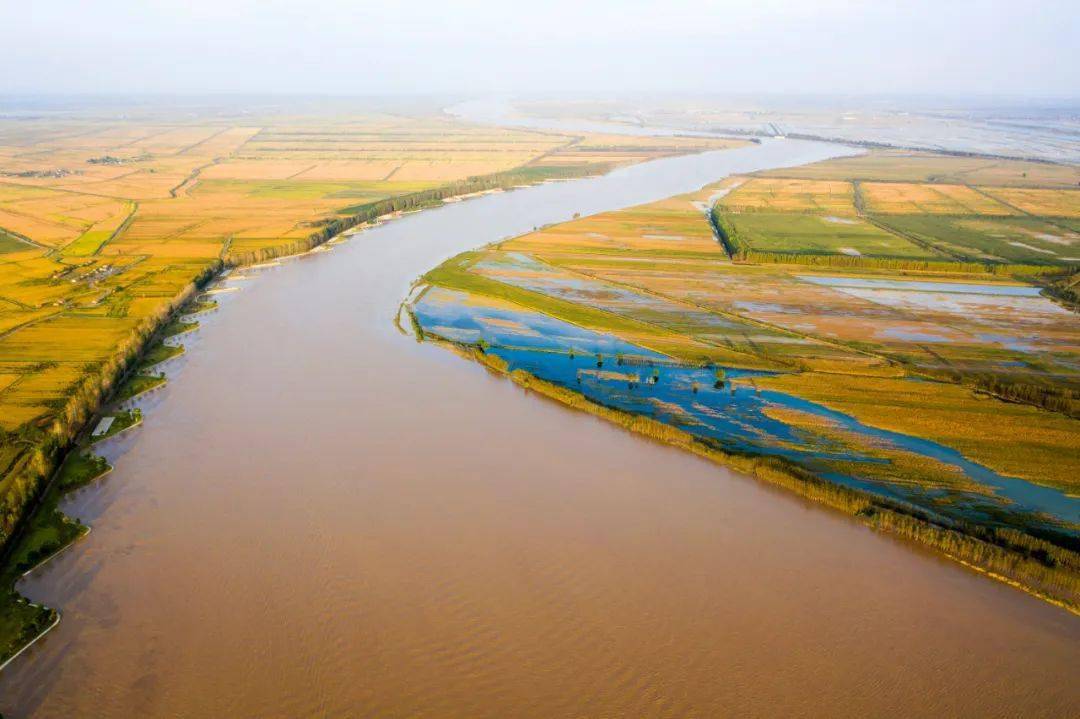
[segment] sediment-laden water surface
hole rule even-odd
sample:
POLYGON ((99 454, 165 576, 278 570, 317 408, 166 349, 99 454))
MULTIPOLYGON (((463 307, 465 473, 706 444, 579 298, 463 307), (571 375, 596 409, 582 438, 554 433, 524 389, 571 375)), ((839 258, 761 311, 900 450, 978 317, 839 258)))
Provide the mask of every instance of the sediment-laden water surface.
POLYGON ((436 346, 418 344, 394 330, 391 320, 412 278, 462 250, 555 221, 689 191, 731 172, 812 161, 844 150, 826 145, 780 141, 740 150, 654 162, 592 179, 494 195, 414 215, 357 235, 344 245, 236 279, 197 334, 185 337, 189 352, 167 365, 172 381, 143 400, 145 426, 104 446, 115 472, 67 502, 71 513, 94 525, 91 535, 23 582, 23 591, 64 611, 61 625, 0 675, 0 709, 13 716, 421 716, 504 717, 791 715, 1067 715, 1079 703, 1080 622, 1065 612, 767 486, 537 398, 436 346))

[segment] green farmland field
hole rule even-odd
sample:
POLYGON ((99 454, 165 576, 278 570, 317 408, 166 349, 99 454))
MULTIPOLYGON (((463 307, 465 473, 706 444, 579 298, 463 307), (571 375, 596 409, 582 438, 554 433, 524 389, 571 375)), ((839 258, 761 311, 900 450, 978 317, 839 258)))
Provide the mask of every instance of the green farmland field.
POLYGON ((974 260, 985 260, 1029 264, 1056 264, 1080 262, 1080 234, 1059 224, 1035 218, 960 217, 935 215, 894 215, 875 218, 891 229, 914 237, 959 256, 974 260))
POLYGON ((832 218, 794 213, 744 213, 728 216, 743 239, 748 242, 752 251, 807 254, 842 254, 906 258, 936 258, 934 254, 903 238, 885 231, 863 220, 855 218, 832 218))

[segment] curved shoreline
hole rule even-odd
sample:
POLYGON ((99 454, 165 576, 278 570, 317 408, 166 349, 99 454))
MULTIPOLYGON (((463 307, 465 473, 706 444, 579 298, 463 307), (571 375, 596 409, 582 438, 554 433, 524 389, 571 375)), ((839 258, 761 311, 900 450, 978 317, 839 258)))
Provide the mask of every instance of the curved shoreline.
MULTIPOLYGON (((516 362, 507 355, 499 356, 498 349, 559 352, 562 340, 553 339, 554 346, 515 345, 514 339, 495 339, 484 330, 484 323, 497 320, 482 313, 475 322, 466 307, 486 301, 508 303, 510 307, 634 345, 614 352, 633 353, 664 350, 639 338, 645 325, 664 328, 636 315, 628 315, 636 327, 616 329, 597 316, 625 320, 628 316, 606 305, 577 298, 575 307, 584 308, 580 316, 574 314, 563 297, 540 290, 476 270, 473 276, 464 270, 473 264, 500 267, 499 253, 485 254, 484 250, 501 250, 509 256, 526 255, 531 269, 541 264, 570 277, 598 278, 586 271, 530 256, 529 233, 519 244, 504 248, 502 239, 464 252, 435 267, 414 284, 398 311, 409 313, 409 321, 398 321, 399 330, 410 324, 415 337, 455 348, 457 352, 511 377, 517 385, 541 387, 541 393, 564 404, 610 420, 624 428, 672 444, 841 510, 875 529, 912 539, 955 561, 1080 616, 1080 581, 1076 572, 1080 562, 1073 535, 1067 535, 1069 522, 1075 523, 1076 508, 1058 506, 1069 494, 1059 487, 997 472, 951 447, 905 432, 871 424, 863 426, 877 436, 910 440, 932 449, 928 456, 951 453, 949 461, 1023 509, 1041 512, 1064 523, 1060 534, 1055 526, 988 524, 905 501, 901 495, 885 496, 855 482, 835 481, 766 453, 734 451, 711 437, 698 437, 650 416, 648 410, 637 411, 615 400, 615 406, 575 389, 573 378, 536 369, 535 359, 516 362), (417 296, 432 287, 460 294, 461 309, 444 312, 419 310, 417 296), (829 484, 834 490, 805 489, 812 475, 814 485, 829 484), (772 462, 764 476, 756 462, 772 462), (503 359, 522 369, 510 370, 503 359)), ((602 285, 626 290, 788 334, 811 339, 797 331, 694 304, 694 299, 675 299, 604 277, 602 285)), ((522 320, 536 338, 548 334, 544 324, 522 320)), ((856 346, 853 351, 889 362, 888 358, 856 346)), ((496 314, 500 321, 515 324, 515 314, 496 314)), ((818 408, 844 414, 820 398, 818 408)), ((572 222, 552 232, 573 235, 572 222)), ((848 345, 814 337, 818 341, 847 349, 848 345)), ((443 299, 434 302, 457 306, 458 300, 443 299)), ((554 337, 572 334, 567 330, 555 330, 554 337)))
MULTIPOLYGON (((185 351, 148 367, 141 367, 142 359, 154 345, 176 335, 161 336, 162 331, 173 321, 188 321, 195 326, 180 335, 197 329, 197 317, 218 308, 184 310, 189 304, 197 302, 230 276, 235 268, 259 268, 276 266, 285 261, 324 251, 368 229, 427 208, 421 207, 410 211, 392 210, 368 219, 362 212, 342 221, 344 228, 332 235, 312 234, 313 245, 292 253, 273 255, 271 259, 250 262, 222 263, 205 277, 195 281, 190 289, 181 294, 182 299, 150 329, 143 344, 125 364, 119 376, 107 385, 113 389, 82 422, 70 445, 61 452, 39 492, 39 498, 27 513, 17 529, 0 549, 0 568, 7 564, 21 539, 37 519, 44 497, 53 489, 65 462, 71 454, 81 451, 90 451, 95 442, 89 434, 103 412, 111 405, 137 406, 138 400, 164 387, 168 382, 167 378, 128 397, 118 400, 116 394, 141 371, 184 355, 185 351)), ((485 187, 493 181, 506 183, 506 179, 492 175, 457 184, 467 188, 459 194, 441 194, 440 203, 449 197, 459 202, 479 198, 497 190, 493 188, 476 190, 471 188, 477 186, 485 187)), ((40 562, 19 575, 12 590, 19 597, 17 583, 48 561, 72 546, 76 541, 89 533, 90 526, 75 539, 62 545, 40 562)), ((6 658, 0 655, 0 671, 59 623, 60 611, 31 603, 56 613, 56 619, 47 629, 6 658)), ((141 418, 137 422, 99 441, 125 435, 142 424, 141 418)), ((524 188, 553 180, 547 179, 528 184, 512 184, 509 189, 524 188)), ((453 187, 453 183, 443 188, 416 194, 440 194, 441 190, 453 187)), ((514 182, 519 182, 513 170, 498 175, 515 177, 514 182)), ((58 508, 59 512, 69 521, 75 521, 58 508)), ((408 199, 408 194, 389 201, 408 199)), ((221 291, 239 291, 238 287, 221 291)))
MULTIPOLYGON (((635 435, 689 452, 766 484, 778 487, 846 516, 871 529, 928 549, 971 570, 1080 617, 1080 602, 1039 589, 1026 582, 1022 566, 1018 576, 1010 576, 989 565, 990 559, 979 560, 987 548, 1008 554, 1004 549, 981 541, 965 533, 941 526, 918 516, 920 510, 913 506, 904 512, 899 504, 891 508, 883 498, 819 478, 788 463, 759 454, 734 454, 708 445, 691 434, 659 420, 600 404, 579 392, 542 379, 525 370, 510 371, 500 357, 488 355, 478 348, 425 332, 422 340, 441 346, 508 379, 516 385, 573 410, 599 417, 635 435), (945 548, 946 540, 959 544, 969 552, 967 557, 945 548)), ((1033 571, 1046 570, 1044 565, 1014 554, 1013 559, 1033 565, 1033 571)), ((412 319, 412 311, 405 308, 412 319)))
MULTIPOLYGON (((943 643, 935 623, 958 606, 969 607, 956 624, 966 632, 972 617, 1051 656, 1074 655, 1046 627, 1073 632, 1055 610, 871 532, 799 500, 553 406, 524 399, 521 391, 391 330, 390 319, 415 275, 466 248, 571 216, 644 201, 623 187, 634 177, 648 178, 646 198, 667 196, 662 167, 716 167, 717 163, 688 159, 626 174, 490 197, 404 218, 330 254, 292 263, 231 297, 228 310, 208 319, 170 394, 135 442, 125 442, 113 481, 75 500, 96 526, 91 540, 26 587, 29 595, 66 608, 65 623, 32 653, 34 660, 7 667, 0 689, 12 714, 129 716, 134 713, 244 715, 341 713, 372 702, 397 713, 558 716, 565 712, 523 683, 540 671, 566 671, 563 702, 594 700, 614 715, 653 715, 608 681, 608 647, 620 677, 651 682, 663 696, 689 689, 688 702, 715 709, 730 651, 744 665, 766 634, 730 643, 730 632, 779 627, 803 617, 781 644, 798 653, 801 640, 829 648, 830 666, 854 661, 844 701, 881 706, 870 686, 876 659, 847 621, 898 619, 879 626, 878 639, 919 656, 965 648, 950 674, 974 679, 975 633, 943 643), (672 633, 682 647, 659 665, 633 651, 657 631, 672 633), (883 560, 899 586, 872 585, 883 560), (149 671, 158 680, 147 695, 129 688, 149 671), (709 674, 685 676, 678 667, 688 657, 709 674), (414 658, 430 668, 419 677, 409 671, 414 658), (540 437, 564 453, 537 447, 540 437)), ((1022 650, 1036 677, 1014 658, 991 657, 989 666, 1012 669, 1038 687, 1062 673, 1022 650)), ((921 672, 923 702, 951 697, 939 673, 921 672)), ((754 673, 748 677, 752 702, 777 699, 754 673)), ((1060 707, 1062 696, 1051 693, 1034 704, 1060 707)), ((800 701, 831 705, 837 697, 803 696, 800 701)), ((806 653, 800 661, 818 663, 819 653, 806 653)))
MULTIPOLYGON (((80 451, 92 452, 93 440, 89 434, 99 418, 111 405, 137 407, 138 400, 168 385, 168 378, 120 400, 115 396, 144 369, 141 361, 155 345, 198 329, 197 317, 217 309, 213 307, 199 309, 198 304, 216 288, 221 292, 229 293, 241 289, 218 287, 237 269, 258 269, 270 267, 311 254, 325 252, 365 231, 414 213, 507 191, 605 175, 611 168, 589 165, 586 171, 573 167, 555 177, 533 178, 524 167, 446 184, 441 187, 378 201, 364 207, 392 208, 373 216, 366 210, 332 222, 336 234, 312 233, 305 248, 283 254, 272 252, 247 261, 220 262, 185 289, 170 309, 148 330, 144 342, 123 364, 119 375, 106 385, 111 389, 80 425, 69 446, 61 451, 38 494, 38 498, 9 539, 0 549, 0 569, 9 562, 20 540, 38 518, 46 496, 52 490, 69 456, 80 451), (174 321, 187 322, 195 326, 173 335, 162 335, 163 331, 174 321), (415 198, 422 198, 417 207, 410 207, 415 198), (392 209, 402 203, 407 209, 392 209)), ((90 532, 87 525, 87 531, 56 549, 40 562, 18 576, 11 591, 20 598, 17 585, 47 561, 63 552, 90 532)), ((0 670, 45 634, 47 630, 6 658, 0 656, 0 670)), ((113 439, 142 425, 141 420, 103 439, 113 439)), ((50 630, 59 622, 59 611, 43 605, 34 605, 56 612, 57 618, 50 630)), ((76 522, 58 507, 56 511, 69 521, 76 522)), ((184 351, 150 367, 185 355, 184 351)), ((673 158, 701 153, 675 153, 673 158)))
MULTIPOLYGON (((38 641, 42 639, 58 625, 61 619, 61 612, 54 610, 55 614, 54 618, 51 624, 0 664, 0 672, 15 661, 21 655, 35 645, 38 641)), ((35 604, 31 602, 32 606, 40 606, 35 604)))

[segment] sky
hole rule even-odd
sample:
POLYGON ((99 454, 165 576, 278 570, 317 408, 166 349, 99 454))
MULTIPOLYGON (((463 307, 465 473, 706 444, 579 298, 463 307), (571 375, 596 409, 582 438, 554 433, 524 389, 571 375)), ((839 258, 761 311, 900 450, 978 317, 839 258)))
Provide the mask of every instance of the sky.
POLYGON ((311 93, 315 94, 607 92, 664 91, 684 93, 918 94, 1077 98, 1080 94, 1080 62, 1075 53, 1080 31, 1080 1, 936 0, 857 2, 853 0, 528 0, 411 0, 0 0, 0 93, 311 93))

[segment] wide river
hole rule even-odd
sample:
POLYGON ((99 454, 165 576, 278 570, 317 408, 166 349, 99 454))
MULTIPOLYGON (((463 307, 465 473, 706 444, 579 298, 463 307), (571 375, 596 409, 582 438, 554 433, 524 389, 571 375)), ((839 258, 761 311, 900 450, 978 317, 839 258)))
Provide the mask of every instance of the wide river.
POLYGON ((775 140, 760 146, 648 163, 601 177, 493 195, 412 215, 357 235, 329 252, 312 254, 228 284, 238 287, 186 342, 189 352, 169 365, 170 384, 145 400, 145 426, 103 448, 117 469, 106 479, 67 500, 68 511, 93 525, 91 535, 23 581, 24 593, 62 609, 61 625, 0 675, 0 710, 10 717, 454 717, 973 716, 1067 716, 1080 707, 1080 621, 1066 612, 768 486, 539 398, 438 347, 417 344, 390 323, 412 279, 454 253, 547 223, 667 196, 738 171, 806 162, 846 151, 835 146, 775 140))

